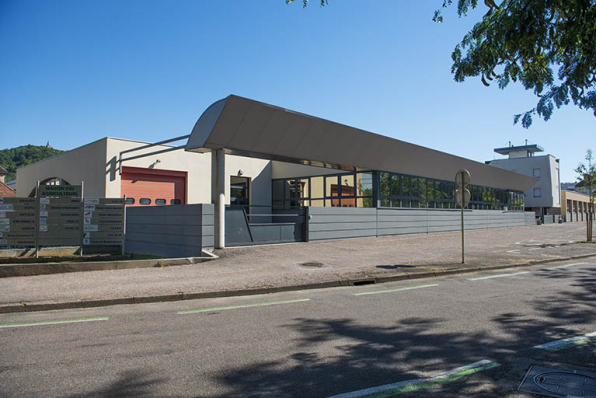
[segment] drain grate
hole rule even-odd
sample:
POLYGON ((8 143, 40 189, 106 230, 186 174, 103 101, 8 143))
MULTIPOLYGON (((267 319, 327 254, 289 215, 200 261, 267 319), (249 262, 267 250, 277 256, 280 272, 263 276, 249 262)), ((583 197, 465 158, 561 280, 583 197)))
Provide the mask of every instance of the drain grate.
POLYGON ((540 395, 552 397, 596 397, 596 373, 564 369, 550 368, 532 365, 527 372, 517 391, 527 392, 540 395))
POLYGON ((310 268, 321 268, 325 265, 324 264, 319 262, 313 261, 309 262, 304 262, 299 264, 300 266, 310 268))

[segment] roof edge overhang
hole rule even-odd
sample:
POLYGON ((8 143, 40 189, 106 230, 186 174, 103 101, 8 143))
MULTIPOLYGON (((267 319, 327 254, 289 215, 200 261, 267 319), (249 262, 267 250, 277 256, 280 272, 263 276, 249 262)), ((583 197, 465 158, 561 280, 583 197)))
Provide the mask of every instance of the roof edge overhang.
POLYGON ((472 175, 472 184, 519 191, 526 191, 539 180, 534 178, 439 151, 294 111, 234 95, 230 95, 208 107, 195 124, 186 147, 186 151, 199 152, 208 152, 215 149, 223 149, 228 154, 350 171, 355 170, 378 170, 443 180, 452 181, 458 169, 467 168, 472 175))

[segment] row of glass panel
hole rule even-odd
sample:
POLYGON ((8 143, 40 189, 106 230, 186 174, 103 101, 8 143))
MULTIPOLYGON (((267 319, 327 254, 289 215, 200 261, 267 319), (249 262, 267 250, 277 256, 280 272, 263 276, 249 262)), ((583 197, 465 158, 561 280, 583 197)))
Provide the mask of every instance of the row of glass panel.
MULTIPOLYGON (((384 172, 380 172, 379 179, 380 198, 382 207, 442 208, 456 208, 455 194, 456 190, 455 183, 427 178, 384 172)), ((474 209, 485 209, 502 210, 505 206, 510 210, 523 210, 523 194, 500 189, 470 185, 471 200, 468 207, 474 209)))
POLYGON ((373 207, 373 172, 359 172, 332 175, 272 180, 272 198, 274 207, 292 208, 306 206, 329 207, 373 207))
MULTIPOLYGON (((283 208, 292 208, 306 206, 333 207, 374 207, 373 192, 374 187, 373 178, 373 172, 357 172, 331 175, 272 180, 272 199, 274 207, 283 208)), ((457 207, 455 201, 455 183, 427 178, 384 172, 379 172, 379 194, 381 207, 424 208, 442 208, 453 209, 457 207)), ((470 185, 471 200, 468 207, 472 209, 493 209, 498 210, 506 207, 510 210, 523 210, 524 195, 521 193, 492 188, 470 185)))

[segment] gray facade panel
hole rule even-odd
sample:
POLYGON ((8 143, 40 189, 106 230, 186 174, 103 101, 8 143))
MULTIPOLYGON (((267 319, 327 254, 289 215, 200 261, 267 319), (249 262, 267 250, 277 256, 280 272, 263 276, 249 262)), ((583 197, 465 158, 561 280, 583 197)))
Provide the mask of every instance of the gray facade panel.
POLYGON ((193 204, 193 205, 138 207, 127 207, 126 228, 126 252, 147 254, 168 257, 190 257, 201 256, 202 248, 213 248, 213 205, 193 204))
MULTIPOLYGON (((309 222, 309 241, 352 238, 440 232, 459 231, 461 227, 461 211, 433 209, 389 209, 385 208, 373 209, 327 208, 316 208, 315 214, 309 222), (357 210, 368 210, 359 214, 357 210), (377 212, 376 218, 372 212, 377 212), (376 223, 371 220, 377 218, 376 223), (363 218, 362 214, 367 214, 363 218)), ((516 226, 531 225, 535 223, 533 213, 511 212, 505 212, 498 210, 466 210, 464 214, 465 230, 475 230, 516 226)), ((312 215, 314 207, 308 210, 312 215)))

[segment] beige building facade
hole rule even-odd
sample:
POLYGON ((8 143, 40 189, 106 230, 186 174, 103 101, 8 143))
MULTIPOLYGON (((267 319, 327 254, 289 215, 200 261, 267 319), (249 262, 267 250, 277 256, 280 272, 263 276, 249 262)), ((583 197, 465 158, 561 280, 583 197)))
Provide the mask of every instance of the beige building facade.
POLYGON ((594 214, 594 206, 590 204, 590 199, 588 195, 570 191, 563 190, 561 196, 561 215, 565 217, 565 222, 579 222, 587 220, 590 212, 594 214))

